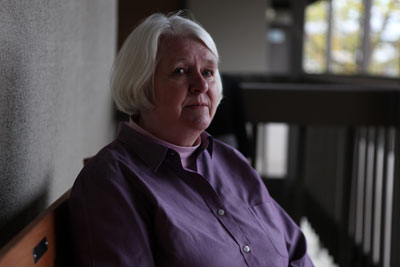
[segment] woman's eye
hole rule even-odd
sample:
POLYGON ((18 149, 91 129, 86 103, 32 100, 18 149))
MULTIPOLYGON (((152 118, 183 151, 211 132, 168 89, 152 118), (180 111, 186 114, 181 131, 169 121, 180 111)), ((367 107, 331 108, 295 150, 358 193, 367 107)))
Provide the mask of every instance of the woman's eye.
POLYGON ((205 70, 203 73, 204 76, 209 77, 213 75, 213 71, 209 70, 205 70))
POLYGON ((178 68, 174 70, 173 74, 179 75, 183 75, 185 72, 186 71, 182 68, 178 68))

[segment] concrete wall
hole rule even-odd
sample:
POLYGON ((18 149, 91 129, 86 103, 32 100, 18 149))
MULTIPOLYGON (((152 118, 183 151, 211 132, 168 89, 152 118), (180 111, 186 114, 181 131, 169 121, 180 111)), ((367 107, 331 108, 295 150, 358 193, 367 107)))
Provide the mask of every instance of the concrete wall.
POLYGON ((23 226, 70 187, 82 166, 82 159, 96 153, 98 149, 111 140, 114 133, 114 126, 112 120, 112 107, 109 89, 109 74, 116 48, 116 1, 108 0, 0 0, 0 199, 0 247, 23 226))
POLYGON ((266 73, 266 43, 265 39, 266 33, 266 21, 265 14, 268 0, 253 0, 249 1, 239 0, 204 0, 200 1, 196 0, 187 0, 187 8, 194 14, 196 20, 201 23, 204 27, 211 35, 215 41, 221 57, 220 71, 234 73, 266 73))

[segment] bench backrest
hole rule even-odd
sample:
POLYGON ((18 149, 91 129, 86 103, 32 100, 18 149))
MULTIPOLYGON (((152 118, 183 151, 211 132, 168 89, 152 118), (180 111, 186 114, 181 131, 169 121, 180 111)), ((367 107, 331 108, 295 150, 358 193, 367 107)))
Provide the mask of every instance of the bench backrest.
POLYGON ((70 252, 70 237, 68 227, 68 201, 70 191, 68 191, 56 201, 48 208, 44 211, 18 234, 4 247, 0 251, 0 267, 9 267, 13 266, 24 267, 38 267, 71 266, 72 258, 70 252))

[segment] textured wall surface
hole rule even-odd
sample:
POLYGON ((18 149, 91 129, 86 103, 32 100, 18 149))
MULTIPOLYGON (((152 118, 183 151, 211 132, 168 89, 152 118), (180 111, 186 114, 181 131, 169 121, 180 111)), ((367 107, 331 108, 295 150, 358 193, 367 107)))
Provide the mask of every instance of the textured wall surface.
POLYGON ((0 247, 29 221, 70 187, 82 166, 82 158, 95 154, 98 149, 111 140, 114 133, 114 126, 112 120, 112 107, 109 89, 109 75, 116 48, 116 1, 108 0, 0 0, 0 247))

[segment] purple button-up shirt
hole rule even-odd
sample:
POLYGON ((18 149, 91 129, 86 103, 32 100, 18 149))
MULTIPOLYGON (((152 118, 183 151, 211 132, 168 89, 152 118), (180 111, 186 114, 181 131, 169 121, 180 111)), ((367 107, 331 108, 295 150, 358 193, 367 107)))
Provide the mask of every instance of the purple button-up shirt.
POLYGON ((201 144, 196 153, 197 173, 182 167, 178 153, 154 142, 149 138, 140 134, 126 124, 122 124, 116 140, 101 150, 83 169, 74 183, 70 198, 71 224, 78 266, 138 266, 142 267, 153 266, 223 267, 250 266, 270 267, 299 266, 313 266, 306 252, 306 241, 301 231, 280 206, 271 198, 258 174, 249 165, 246 159, 234 149, 216 140, 204 132, 201 136, 201 144))

